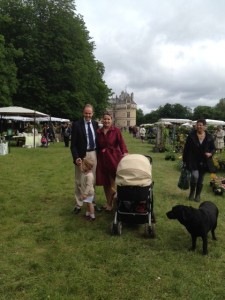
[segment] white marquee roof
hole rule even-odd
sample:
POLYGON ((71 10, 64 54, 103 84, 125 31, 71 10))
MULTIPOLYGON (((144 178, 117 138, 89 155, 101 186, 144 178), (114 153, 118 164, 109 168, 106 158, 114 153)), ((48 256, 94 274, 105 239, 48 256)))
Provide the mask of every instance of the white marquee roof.
POLYGON ((7 116, 11 115, 18 116, 31 116, 35 117, 40 116, 48 116, 47 114, 34 110, 21 107, 14 106, 10 106, 8 107, 1 107, 0 110, 0 115, 7 116))

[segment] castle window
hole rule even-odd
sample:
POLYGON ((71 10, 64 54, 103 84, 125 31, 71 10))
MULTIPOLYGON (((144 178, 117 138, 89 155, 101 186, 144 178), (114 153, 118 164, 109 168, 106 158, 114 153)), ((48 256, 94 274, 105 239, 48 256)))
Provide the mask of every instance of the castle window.
POLYGON ((130 118, 130 112, 127 112, 127 118, 130 118))

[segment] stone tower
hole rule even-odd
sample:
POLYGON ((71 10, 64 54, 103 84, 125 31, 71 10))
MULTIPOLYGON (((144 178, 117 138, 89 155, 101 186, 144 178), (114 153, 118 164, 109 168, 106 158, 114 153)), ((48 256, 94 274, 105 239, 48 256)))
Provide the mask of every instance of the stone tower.
POLYGON ((112 97, 109 101, 110 106, 108 107, 108 111, 112 114, 113 118, 113 122, 116 127, 122 128, 136 125, 136 115, 137 105, 134 101, 133 98, 133 94, 132 92, 130 96, 127 92, 122 91, 119 97, 112 97))

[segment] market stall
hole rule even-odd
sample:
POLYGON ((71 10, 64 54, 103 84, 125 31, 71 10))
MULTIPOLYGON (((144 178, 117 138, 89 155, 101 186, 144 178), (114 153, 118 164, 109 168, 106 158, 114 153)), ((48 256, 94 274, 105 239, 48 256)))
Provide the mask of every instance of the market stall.
MULTIPOLYGON (((1 107, 0 110, 0 120, 2 120, 4 116, 5 117, 11 117, 11 119, 16 117, 18 118, 25 117, 32 118, 32 119, 34 123, 34 127, 32 139, 32 142, 29 143, 31 147, 34 147, 38 146, 36 140, 37 138, 35 134, 36 118, 39 117, 50 117, 47 114, 34 110, 21 107, 14 106, 11 106, 7 107, 1 107)), ((0 136, 2 136, 2 129, 1 127, 0 136)))

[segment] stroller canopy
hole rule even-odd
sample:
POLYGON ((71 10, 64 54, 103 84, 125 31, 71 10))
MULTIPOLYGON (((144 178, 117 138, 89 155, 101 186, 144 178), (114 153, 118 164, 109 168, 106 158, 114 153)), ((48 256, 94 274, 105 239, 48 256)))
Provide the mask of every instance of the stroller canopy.
POLYGON ((116 179, 116 184, 119 186, 141 186, 139 187, 149 186, 152 182, 152 166, 148 158, 143 155, 137 154, 128 154, 127 156, 123 157, 119 163, 117 168, 116 179))

